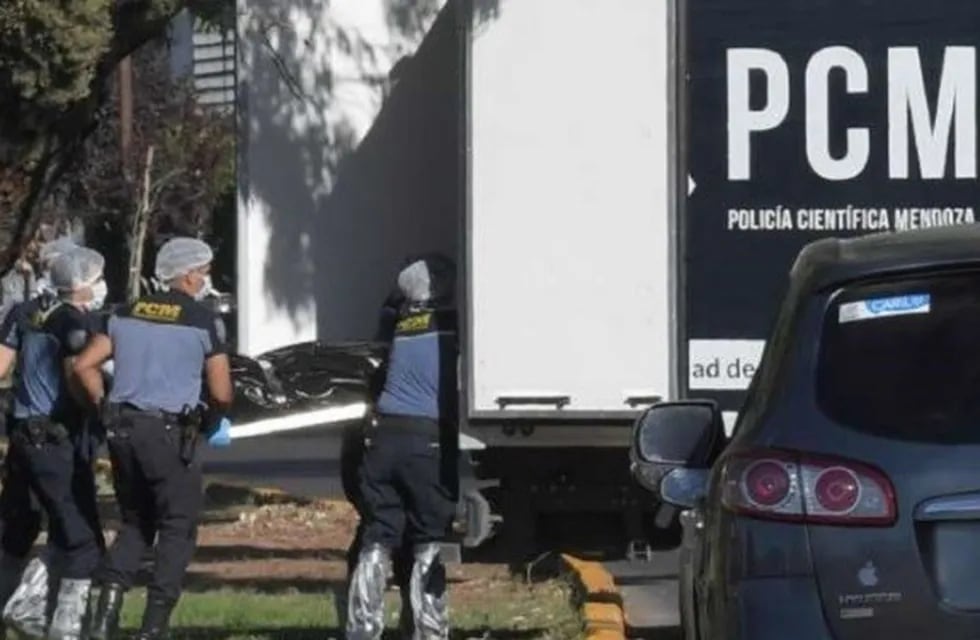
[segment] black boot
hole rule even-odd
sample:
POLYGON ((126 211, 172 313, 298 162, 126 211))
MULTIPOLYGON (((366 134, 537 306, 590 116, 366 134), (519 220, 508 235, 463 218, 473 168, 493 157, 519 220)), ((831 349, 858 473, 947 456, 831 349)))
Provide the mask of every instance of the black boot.
POLYGON ((149 596, 144 613, 141 628, 136 640, 161 640, 166 637, 168 629, 169 619, 175 603, 174 602, 149 596))
POLYGON ((89 627, 90 631, 89 636, 92 640, 114 640, 118 635, 119 617, 125 591, 121 585, 115 584, 106 584, 101 586, 97 607, 90 617, 89 627))

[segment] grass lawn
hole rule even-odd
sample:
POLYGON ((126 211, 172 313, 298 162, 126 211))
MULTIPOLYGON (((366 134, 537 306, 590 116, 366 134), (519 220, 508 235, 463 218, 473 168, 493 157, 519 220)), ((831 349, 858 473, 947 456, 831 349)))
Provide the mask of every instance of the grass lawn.
MULTIPOLYGON (((184 595, 172 618, 172 638, 194 640, 319 640, 344 637, 338 628, 332 597, 328 594, 263 594, 246 591, 222 590, 184 595)), ((570 602, 569 590, 558 583, 548 583, 531 588, 514 583, 513 594, 493 594, 484 601, 450 603, 454 639, 491 638, 567 640, 580 637, 581 624, 570 602)), ((132 629, 138 626, 144 603, 144 592, 134 590, 125 602, 122 626, 132 629)), ((388 615, 391 629, 396 628, 398 602, 397 593, 389 598, 388 615)))
MULTIPOLYGON (((356 515, 347 503, 327 500, 309 504, 248 504, 240 495, 222 496, 209 492, 210 510, 199 530, 198 549, 185 582, 189 587, 172 617, 171 640, 323 640, 342 637, 328 585, 340 583, 346 574, 346 551, 356 526, 356 515)), ((562 579, 552 579, 529 586, 509 574, 505 565, 448 565, 453 640, 533 640, 568 640, 581 637, 582 623, 572 601, 571 590, 562 579)), ((146 599, 142 588, 129 593, 123 612, 123 628, 137 629, 146 599)), ((387 609, 390 632, 385 638, 396 639, 398 594, 391 593, 387 609)), ((102 516, 110 534, 116 523, 114 510, 110 509, 102 516)), ((106 482, 102 493, 111 494, 111 488, 106 482)))

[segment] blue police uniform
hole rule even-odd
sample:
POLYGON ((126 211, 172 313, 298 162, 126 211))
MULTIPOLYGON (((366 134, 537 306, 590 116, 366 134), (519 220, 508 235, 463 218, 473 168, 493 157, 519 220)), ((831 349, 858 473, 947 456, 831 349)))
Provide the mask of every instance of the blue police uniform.
POLYGON ((364 534, 364 545, 381 544, 389 548, 397 547, 404 532, 413 545, 443 540, 455 510, 451 475, 446 475, 448 458, 442 451, 456 417, 456 315, 453 309, 432 309, 419 305, 408 305, 402 313, 396 326, 389 357, 384 388, 376 404, 377 426, 371 435, 361 475, 361 490, 368 517, 364 534))
POLYGON ((407 303, 400 309, 392 340, 383 389, 376 404, 376 425, 367 438, 366 449, 359 476, 363 525, 361 541, 362 549, 351 587, 348 632, 350 638, 379 638, 383 608, 383 572, 379 569, 394 549, 406 545, 412 549, 413 561, 410 583, 415 638, 445 638, 448 631, 445 598, 446 582, 444 568, 438 556, 439 544, 448 534, 456 508, 457 472, 455 421, 457 416, 456 385, 457 330, 455 309, 420 303, 407 303))
MULTIPOLYGON (((345 496, 361 517, 346 555, 348 579, 354 573, 363 544, 363 534, 365 525, 363 499, 360 489, 359 479, 365 451, 365 429, 370 427, 374 415, 369 414, 362 423, 352 425, 345 430, 340 455, 342 485, 345 496)), ((410 581, 413 562, 411 543, 406 538, 393 554, 393 570, 395 581, 399 587, 402 603, 400 619, 403 633, 409 636, 413 625, 410 598, 410 581)), ((378 327, 375 334, 375 341, 391 346, 400 310, 405 301, 401 293, 393 292, 382 306, 378 327)), ((383 369, 369 382, 370 400, 375 403, 383 388, 383 369)), ((346 621, 347 591, 350 585, 346 585, 343 594, 337 598, 338 616, 341 621, 346 621)))
POLYGON ((92 462, 95 451, 88 418, 69 393, 65 376, 65 360, 80 353, 93 333, 99 329, 97 317, 47 295, 14 306, 0 327, 2 343, 18 353, 13 398, 12 423, 8 429, 9 443, 0 507, 5 524, 1 542, 4 553, 16 557, 27 556, 40 531, 40 515, 32 506, 32 492, 47 514, 50 544, 61 553, 60 577, 71 579, 88 579, 97 567, 104 544, 97 511, 96 490, 92 462))
POLYGON ((114 312, 104 329, 113 346, 114 374, 106 411, 107 440, 113 467, 116 496, 122 518, 122 530, 107 553, 98 577, 103 586, 92 638, 110 637, 115 633, 122 594, 131 587, 145 550, 156 542, 155 568, 148 590, 148 603, 143 622, 144 631, 161 634, 181 591, 183 578, 196 546, 197 527, 203 496, 201 463, 195 449, 198 428, 180 414, 200 404, 205 360, 225 351, 214 312, 184 293, 172 291, 148 295, 114 312))

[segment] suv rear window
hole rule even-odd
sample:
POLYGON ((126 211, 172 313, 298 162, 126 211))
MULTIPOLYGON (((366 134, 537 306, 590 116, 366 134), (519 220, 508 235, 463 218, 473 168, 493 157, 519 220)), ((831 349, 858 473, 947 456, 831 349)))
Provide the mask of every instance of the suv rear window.
POLYGON ((820 409, 836 422, 855 428, 897 438, 939 441, 980 441, 980 273, 971 272, 848 287, 832 298, 824 322, 817 368, 817 396, 820 409))

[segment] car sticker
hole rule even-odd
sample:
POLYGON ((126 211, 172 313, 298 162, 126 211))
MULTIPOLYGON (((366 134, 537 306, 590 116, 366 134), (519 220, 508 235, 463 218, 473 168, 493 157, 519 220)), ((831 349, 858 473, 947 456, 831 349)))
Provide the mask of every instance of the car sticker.
POLYGON ((839 324, 890 317, 931 313, 931 296, 927 293, 918 293, 898 296, 878 298, 842 303, 839 307, 839 324))

